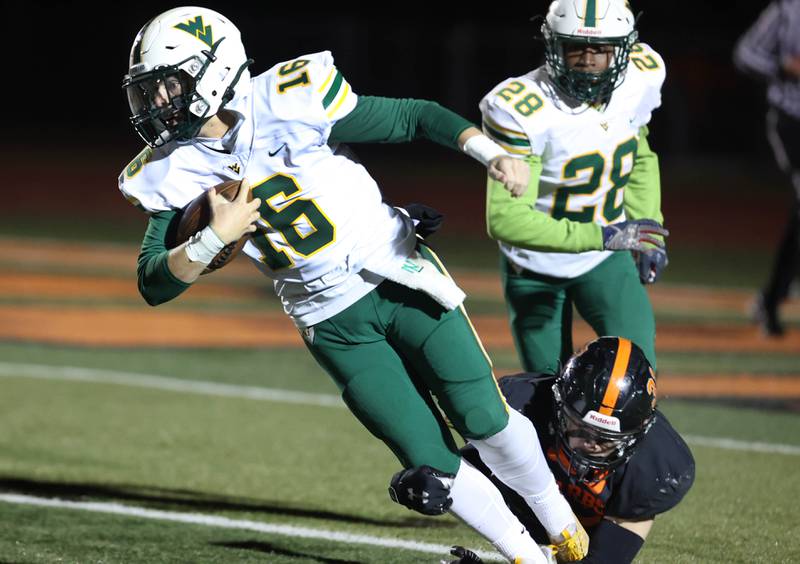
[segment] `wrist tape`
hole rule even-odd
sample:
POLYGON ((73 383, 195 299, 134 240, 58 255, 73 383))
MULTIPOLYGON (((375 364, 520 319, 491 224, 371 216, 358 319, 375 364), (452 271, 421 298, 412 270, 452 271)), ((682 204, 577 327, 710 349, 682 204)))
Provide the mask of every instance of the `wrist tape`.
POLYGON ((222 250, 225 245, 214 232, 209 225, 190 238, 186 246, 186 253, 190 262, 197 262, 208 265, 218 253, 222 250))
POLYGON ((467 140, 463 147, 463 151, 468 155, 480 162, 487 167, 490 161, 497 157, 507 155, 506 151, 485 135, 476 135, 467 140))

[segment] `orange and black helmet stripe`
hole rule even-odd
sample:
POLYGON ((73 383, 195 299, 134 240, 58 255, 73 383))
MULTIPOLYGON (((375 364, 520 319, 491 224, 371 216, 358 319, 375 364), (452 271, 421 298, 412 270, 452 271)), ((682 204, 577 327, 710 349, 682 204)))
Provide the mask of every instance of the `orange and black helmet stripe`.
POLYGON ((632 344, 630 340, 623 338, 618 338, 618 344, 616 357, 608 383, 601 403, 600 413, 606 415, 612 415, 620 393, 620 385, 624 381, 631 355, 632 344))

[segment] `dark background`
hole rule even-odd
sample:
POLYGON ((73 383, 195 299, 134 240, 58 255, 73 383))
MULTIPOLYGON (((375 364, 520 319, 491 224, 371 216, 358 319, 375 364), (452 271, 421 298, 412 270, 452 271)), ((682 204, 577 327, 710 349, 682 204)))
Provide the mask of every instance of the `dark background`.
MULTIPOLYGON (((255 59, 254 74, 300 54, 329 49, 356 93, 434 99, 478 123, 477 101, 495 84, 506 77, 524 73, 541 63, 542 46, 533 39, 535 30, 528 18, 546 11, 547 1, 496 5, 483 3, 484 14, 462 4, 373 4, 360 9, 274 10, 291 3, 224 2, 200 3, 225 14, 240 27, 248 54, 255 59), (387 8, 391 15, 377 15, 387 8)), ((4 3, 5 58, 4 97, 12 101, 4 128, 10 133, 2 143, 85 143, 105 146, 110 143, 135 149, 141 144, 127 123, 127 104, 120 86, 134 34, 150 17, 177 4, 145 1, 107 4, 105 8, 78 8, 73 4, 49 4, 33 2, 4 3)), ((639 22, 640 37, 663 55, 669 70, 663 92, 663 107, 654 115, 651 135, 663 155, 713 155, 728 158, 764 157, 766 149, 763 140, 764 93, 758 84, 734 71, 730 53, 737 37, 757 16, 767 2, 638 2, 632 8, 644 12, 639 22)))

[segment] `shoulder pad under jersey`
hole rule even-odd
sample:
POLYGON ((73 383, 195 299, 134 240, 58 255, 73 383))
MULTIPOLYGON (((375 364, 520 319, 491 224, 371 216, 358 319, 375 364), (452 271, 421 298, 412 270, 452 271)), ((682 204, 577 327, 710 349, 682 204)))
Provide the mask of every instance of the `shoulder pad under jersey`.
POLYGON ((636 121, 635 126, 640 127, 646 125, 650 120, 653 111, 661 105, 661 89, 666 76, 665 64, 662 58, 656 51, 646 44, 640 42, 633 46, 629 57, 630 61, 627 71, 626 81, 630 81, 635 87, 640 88, 641 92, 636 110, 636 121))
POLYGON ((492 138, 512 155, 542 154, 547 140, 547 130, 555 108, 556 95, 544 69, 540 68, 522 76, 509 78, 498 84, 481 100, 480 105, 484 133, 492 138))
POLYGON ((146 148, 123 170, 118 179, 120 191, 129 202, 148 213, 179 209, 183 207, 200 194, 205 189, 218 183, 220 179, 210 174, 212 169, 208 169, 208 175, 202 172, 205 168, 202 162, 196 162, 202 155, 188 146, 181 146, 174 143, 170 143, 155 149, 146 148))
POLYGON ((357 96, 334 64, 333 56, 328 50, 317 53, 307 54, 291 60, 278 63, 254 80, 254 93, 260 100, 267 114, 259 120, 263 122, 265 117, 270 121, 274 120, 285 123, 294 122, 325 131, 336 121, 347 115, 356 106, 357 96))

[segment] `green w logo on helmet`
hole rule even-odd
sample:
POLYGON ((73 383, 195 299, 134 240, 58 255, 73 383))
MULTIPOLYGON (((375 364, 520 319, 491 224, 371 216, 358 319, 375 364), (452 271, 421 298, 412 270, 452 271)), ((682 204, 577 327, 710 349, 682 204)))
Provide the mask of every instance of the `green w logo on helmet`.
POLYGON ((210 25, 204 26, 202 16, 198 16, 192 21, 190 20, 185 23, 180 23, 174 26, 176 28, 186 32, 196 37, 205 43, 210 47, 213 47, 213 43, 212 30, 210 25))

